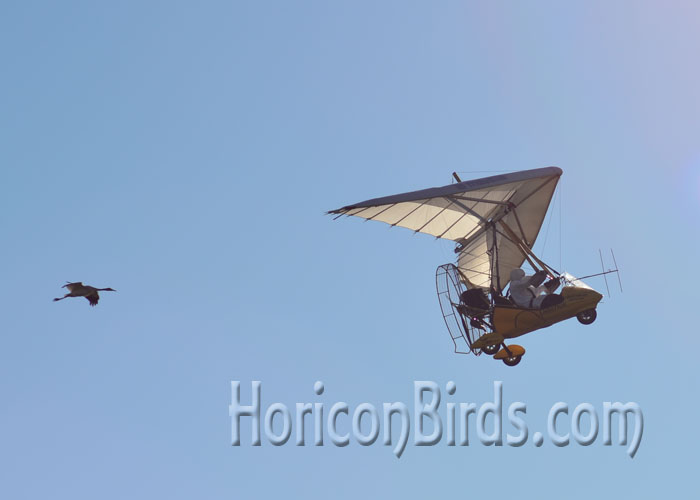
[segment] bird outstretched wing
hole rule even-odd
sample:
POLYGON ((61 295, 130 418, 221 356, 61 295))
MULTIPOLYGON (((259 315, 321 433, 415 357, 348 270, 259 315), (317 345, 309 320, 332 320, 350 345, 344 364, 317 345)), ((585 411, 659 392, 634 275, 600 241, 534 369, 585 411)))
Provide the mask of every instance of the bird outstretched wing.
POLYGON ((99 300, 99 295, 97 291, 85 296, 85 297, 89 302, 91 306, 94 306, 98 304, 99 300))
POLYGON ((82 282, 74 282, 72 283, 70 282, 63 286, 63 288, 67 288, 71 293, 75 289, 83 286, 82 282))

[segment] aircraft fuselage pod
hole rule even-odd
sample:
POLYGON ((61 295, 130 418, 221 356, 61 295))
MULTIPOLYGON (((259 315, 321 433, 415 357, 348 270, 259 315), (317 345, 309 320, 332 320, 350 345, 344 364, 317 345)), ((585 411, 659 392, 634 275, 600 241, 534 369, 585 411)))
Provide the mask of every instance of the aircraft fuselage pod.
POLYGON ((593 315, 596 307, 603 296, 595 290, 585 287, 568 286, 564 288, 561 293, 564 302, 544 309, 527 309, 516 306, 497 305, 493 307, 493 313, 492 317, 493 331, 482 336, 470 345, 474 349, 482 349, 489 346, 502 344, 504 340, 518 337, 580 315, 585 321, 593 315))

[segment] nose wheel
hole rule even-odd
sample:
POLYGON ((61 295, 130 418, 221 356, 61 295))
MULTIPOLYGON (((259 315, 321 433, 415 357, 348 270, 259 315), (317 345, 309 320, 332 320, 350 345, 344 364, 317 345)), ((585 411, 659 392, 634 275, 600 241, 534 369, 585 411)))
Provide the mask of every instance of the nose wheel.
POLYGON ((597 313, 595 309, 588 309, 590 310, 583 311, 577 314, 577 318, 579 322, 585 325, 589 325, 593 323, 596 319, 597 313))

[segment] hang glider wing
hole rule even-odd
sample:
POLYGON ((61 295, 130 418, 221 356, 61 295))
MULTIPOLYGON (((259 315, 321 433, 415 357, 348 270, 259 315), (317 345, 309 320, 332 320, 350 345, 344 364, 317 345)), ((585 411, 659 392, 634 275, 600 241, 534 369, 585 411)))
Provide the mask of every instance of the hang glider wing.
POLYGON ((364 201, 328 212, 332 214, 355 216, 369 220, 375 220, 457 242, 458 266, 467 283, 476 286, 501 290, 508 284, 510 271, 522 265, 526 258, 518 240, 532 249, 546 214, 562 170, 556 167, 548 167, 494 176, 364 201))

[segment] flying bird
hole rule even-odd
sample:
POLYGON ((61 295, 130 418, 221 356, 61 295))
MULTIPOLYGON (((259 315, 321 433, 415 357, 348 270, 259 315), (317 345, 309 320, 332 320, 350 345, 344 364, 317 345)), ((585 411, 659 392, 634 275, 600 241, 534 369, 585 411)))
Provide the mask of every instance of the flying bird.
POLYGON ((97 305, 99 301, 99 291, 117 291, 111 288, 97 288, 87 285, 83 285, 82 282, 76 282, 72 283, 68 282, 62 287, 68 289, 70 292, 62 297, 53 299, 55 302, 69 297, 85 297, 89 302, 91 306, 97 305))

